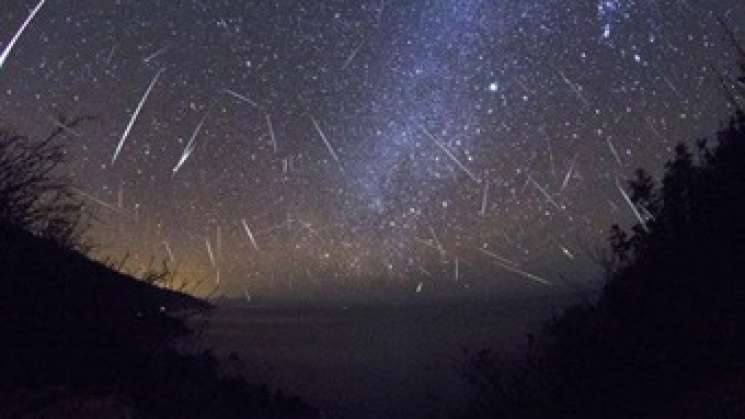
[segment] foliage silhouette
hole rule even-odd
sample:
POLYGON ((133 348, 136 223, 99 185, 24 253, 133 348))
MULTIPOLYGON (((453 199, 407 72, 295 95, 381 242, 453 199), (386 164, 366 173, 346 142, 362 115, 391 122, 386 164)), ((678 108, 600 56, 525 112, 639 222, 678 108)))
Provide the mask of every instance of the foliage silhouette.
POLYGON ((516 366, 506 364, 488 350, 472 358, 466 372, 478 395, 464 417, 558 418, 733 417, 745 416, 745 327, 745 217, 745 113, 739 110, 717 134, 715 145, 699 139, 693 152, 684 145, 677 146, 659 185, 641 169, 630 184, 632 201, 644 218, 644 225, 638 223, 628 231, 613 225, 610 236, 611 256, 607 281, 596 301, 574 305, 547 323, 540 339, 530 341, 524 359, 516 366))
MULTIPOLYGON (((21 228, 39 237, 54 240, 64 247, 80 249, 85 248, 82 238, 86 225, 86 218, 81 201, 76 197, 68 179, 58 172, 65 155, 63 146, 57 142, 64 129, 60 127, 44 140, 36 142, 7 130, 0 130, 0 223, 21 228)), ((66 129, 71 129, 88 119, 84 116, 63 122, 66 129)))

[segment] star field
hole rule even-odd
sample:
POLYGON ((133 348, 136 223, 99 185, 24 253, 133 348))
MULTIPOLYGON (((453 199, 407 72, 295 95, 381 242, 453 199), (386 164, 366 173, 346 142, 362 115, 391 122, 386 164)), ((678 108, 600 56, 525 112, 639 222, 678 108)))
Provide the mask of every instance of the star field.
POLYGON ((67 132, 68 170, 97 220, 91 232, 99 259, 130 253, 127 268, 139 273, 153 260, 165 260, 195 292, 256 295, 427 294, 534 292, 593 284, 593 250, 601 246, 611 223, 633 223, 638 216, 625 200, 624 182, 640 166, 658 175, 676 143, 711 134, 729 111, 721 85, 734 70, 734 51, 718 19, 722 19, 741 40, 745 6, 740 1, 568 1, 426 0, 411 2, 375 1, 156 1, 110 0, 46 1, 10 49, 8 45, 38 1, 10 0, 0 5, 0 49, 9 52, 0 72, 0 112, 2 123, 30 136, 42 136, 60 123, 59 116, 92 115, 97 119, 67 132))

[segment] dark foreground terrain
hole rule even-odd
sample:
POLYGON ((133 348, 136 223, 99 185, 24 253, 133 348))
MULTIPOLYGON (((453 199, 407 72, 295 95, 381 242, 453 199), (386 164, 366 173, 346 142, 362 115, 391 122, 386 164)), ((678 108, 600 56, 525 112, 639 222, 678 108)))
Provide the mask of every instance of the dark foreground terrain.
POLYGON ((215 358, 209 352, 197 353, 189 350, 188 339, 191 333, 182 320, 185 315, 204 312, 212 307, 203 301, 156 287, 119 273, 78 253, 21 230, 6 226, 0 232, 0 333, 3 343, 0 348, 0 418, 314 418, 316 413, 299 400, 272 393, 266 387, 250 384, 242 378, 223 375, 215 358), (173 349, 178 341, 183 351, 173 349))

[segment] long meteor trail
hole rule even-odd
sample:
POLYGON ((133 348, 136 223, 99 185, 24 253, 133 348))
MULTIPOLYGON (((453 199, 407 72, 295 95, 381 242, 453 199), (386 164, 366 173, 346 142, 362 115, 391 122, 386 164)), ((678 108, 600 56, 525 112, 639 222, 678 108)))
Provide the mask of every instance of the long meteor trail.
POLYGON ((649 231, 645 220, 642 216, 639 210, 633 201, 628 194, 624 189, 619 178, 616 176, 616 185, 619 191, 630 208, 632 212, 635 217, 639 222, 639 223, 645 231, 649 231))
POLYGON ((476 177, 460 160, 456 158, 454 154, 443 144, 428 130, 422 125, 421 128, 426 135, 455 163, 458 167, 472 179, 475 183, 480 184, 482 180, 476 177))
POLYGON ((325 134, 322 130, 317 120, 313 116, 309 116, 316 130, 326 146, 329 152, 332 157, 339 165, 341 168, 341 163, 335 151, 327 138, 325 134))
POLYGON ((157 82, 164 69, 160 69, 156 74, 147 89, 137 106, 131 117, 129 122, 123 133, 117 146, 112 157, 111 165, 112 163, 112 166, 115 162, 129 135, 129 134, 137 119, 145 103, 153 88, 157 82))
POLYGON ((278 147, 275 134, 272 123, 270 114, 266 112, 265 117, 266 123, 272 144, 274 153, 276 153, 278 149, 278 147))
POLYGON ((253 106, 253 107, 260 108, 260 107, 257 103, 246 96, 238 93, 230 89, 223 89, 223 92, 233 97, 238 100, 249 104, 253 106))
POLYGON ((94 196, 80 189, 75 187, 71 187, 71 189, 83 197, 113 212, 119 213, 122 212, 122 209, 117 207, 94 196))
POLYGON ((539 276, 525 271, 521 269, 514 265, 514 262, 510 261, 484 249, 476 247, 476 249, 482 253, 492 258, 495 263, 504 269, 511 272, 545 285, 549 286, 552 285, 551 282, 539 276))
POLYGON ((241 218, 241 222, 244 229, 253 247, 256 251, 260 251, 256 241, 254 236, 246 220, 241 218))
POLYGON ((41 0, 37 5, 30 13, 29 15, 5 48, 0 56, 0 68, 1 70, 11 51, 27 27, 31 22, 35 16, 45 4, 46 0, 41 0))
POLYGON ((195 147, 195 141, 200 132, 203 125, 209 113, 208 111, 201 119, 198 124, 195 128, 191 137, 180 159, 177 163, 172 170, 172 176, 175 176, 177 172, 178 172, 194 151, 195 147))

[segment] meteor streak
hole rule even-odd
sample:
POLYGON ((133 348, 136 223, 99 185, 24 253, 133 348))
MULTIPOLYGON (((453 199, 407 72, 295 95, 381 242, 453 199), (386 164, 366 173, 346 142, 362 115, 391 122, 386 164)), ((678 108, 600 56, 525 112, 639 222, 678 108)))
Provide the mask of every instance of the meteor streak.
POLYGON ((46 0, 41 0, 37 5, 30 13, 24 22, 20 27, 8 44, 0 55, 0 70, 4 66, 5 62, 14 46, 27 27, 37 14, 43 6, 46 0))
POLYGON ((463 171, 476 183, 480 184, 482 179, 478 179, 460 160, 455 157, 455 155, 430 132, 423 125, 421 128, 426 135, 463 171))
POLYGON ((319 135, 324 142, 330 154, 335 161, 342 167, 339 159, 332 146, 323 131, 322 131, 318 122, 313 116, 309 116, 312 122, 319 135))
POLYGON ((257 108, 261 107, 254 101, 244 95, 242 95, 232 90, 228 89, 223 89, 223 92, 241 101, 249 104, 257 108))
POLYGON ((172 177, 176 174, 191 155, 195 148, 195 141, 202 127, 209 112, 203 116, 196 127, 180 159, 177 163, 172 170, 172 177))
POLYGON ((616 185, 619 191, 637 219, 642 227, 647 231, 648 230, 644 219, 638 209, 622 186, 618 177, 616 177, 616 185))
POLYGON ((128 137, 130 132, 136 121, 140 112, 153 88, 157 82, 160 76, 164 69, 160 69, 156 74, 142 97, 135 110, 131 117, 129 122, 123 133, 112 157, 111 164, 114 164, 128 137))
POLYGON ((256 251, 260 251, 256 241, 254 236, 246 220, 241 218, 241 222, 246 233, 252 245, 256 251))

